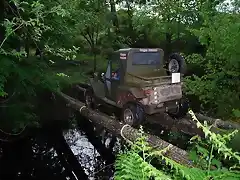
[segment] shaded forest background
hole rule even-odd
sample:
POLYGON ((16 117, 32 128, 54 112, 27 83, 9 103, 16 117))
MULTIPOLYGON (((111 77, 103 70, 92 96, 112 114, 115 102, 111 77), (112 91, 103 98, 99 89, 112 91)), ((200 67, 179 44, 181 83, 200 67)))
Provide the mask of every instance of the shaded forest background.
POLYGON ((50 105, 51 94, 44 92, 54 92, 62 89, 73 83, 77 83, 86 80, 86 75, 88 71, 104 70, 108 55, 116 49, 128 47, 144 47, 148 48, 159 47, 164 48, 166 59, 171 52, 179 52, 183 54, 188 65, 188 69, 185 75, 185 92, 196 109, 214 117, 239 121, 240 113, 240 79, 240 3, 236 0, 225 1, 221 0, 130 0, 73 0, 69 1, 59 0, 42 0, 36 1, 0 0, 0 119, 0 128, 10 131, 20 129, 28 125, 39 125, 41 117, 49 115, 51 119, 51 111, 45 111, 50 105))

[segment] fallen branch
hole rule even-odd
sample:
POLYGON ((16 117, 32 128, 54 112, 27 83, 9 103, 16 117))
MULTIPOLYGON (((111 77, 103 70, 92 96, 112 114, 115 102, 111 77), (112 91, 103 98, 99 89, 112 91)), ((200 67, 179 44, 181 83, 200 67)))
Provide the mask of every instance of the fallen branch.
MULTIPOLYGON (((118 121, 100 112, 97 112, 91 109, 86 108, 83 103, 63 93, 59 93, 60 96, 64 98, 69 105, 71 107, 78 111, 85 117, 91 120, 91 121, 104 127, 110 132, 115 135, 123 138, 128 141, 134 142, 139 136, 138 130, 131 127, 132 126, 127 126, 122 124, 118 121)), ((168 157, 179 163, 190 166, 191 162, 188 157, 188 153, 185 151, 155 136, 148 134, 144 134, 147 138, 147 140, 150 145, 155 148, 160 149, 168 148, 168 151, 164 154, 168 157)))

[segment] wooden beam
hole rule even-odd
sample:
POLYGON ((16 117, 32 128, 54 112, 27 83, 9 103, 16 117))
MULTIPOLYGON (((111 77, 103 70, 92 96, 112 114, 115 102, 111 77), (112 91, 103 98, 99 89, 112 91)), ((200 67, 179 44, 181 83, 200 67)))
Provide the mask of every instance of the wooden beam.
POLYGON ((76 85, 76 88, 81 91, 85 92, 86 90, 86 89, 78 85, 76 85))
MULTIPOLYGON (((131 127, 132 126, 127 126, 112 118, 103 113, 94 111, 94 110, 86 108, 86 106, 81 102, 65 94, 60 92, 59 95, 66 100, 66 101, 69 105, 71 107, 80 112, 83 116, 87 118, 91 121, 104 127, 110 132, 117 136, 121 137, 128 141, 134 142, 139 136, 139 134, 138 130, 131 127)), ((190 166, 192 165, 192 163, 189 159, 188 154, 186 151, 179 148, 161 139, 156 136, 148 134, 144 133, 146 134, 144 134, 147 138, 148 143, 153 147, 157 149, 161 149, 168 148, 167 152, 165 154, 166 156, 179 163, 190 166)))
POLYGON ((56 152, 64 166, 71 176, 72 174, 73 178, 74 176, 78 177, 74 179, 80 179, 87 180, 89 179, 87 174, 86 174, 84 169, 81 164, 73 153, 70 147, 66 141, 61 131, 62 130, 57 130, 56 134, 52 134, 50 133, 53 146, 56 151, 56 152))

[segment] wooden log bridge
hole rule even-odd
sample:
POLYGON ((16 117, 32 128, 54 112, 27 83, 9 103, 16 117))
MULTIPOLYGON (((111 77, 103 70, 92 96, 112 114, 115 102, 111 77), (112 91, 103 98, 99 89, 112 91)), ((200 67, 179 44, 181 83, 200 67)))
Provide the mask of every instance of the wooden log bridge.
MULTIPOLYGON (((95 111, 86 107, 85 104, 61 92, 59 94, 69 105, 69 106, 78 111, 85 117, 96 124, 97 124, 106 128, 111 133, 128 141, 133 142, 140 136, 138 130, 131 127, 132 126, 122 124, 118 121, 110 117, 103 113, 95 111)), ((167 150, 164 155, 181 164, 182 164, 186 165, 191 167, 192 163, 189 159, 188 153, 186 151, 179 148, 163 140, 156 136, 145 133, 144 135, 147 137, 147 142, 153 147, 161 150, 167 148, 167 150)))

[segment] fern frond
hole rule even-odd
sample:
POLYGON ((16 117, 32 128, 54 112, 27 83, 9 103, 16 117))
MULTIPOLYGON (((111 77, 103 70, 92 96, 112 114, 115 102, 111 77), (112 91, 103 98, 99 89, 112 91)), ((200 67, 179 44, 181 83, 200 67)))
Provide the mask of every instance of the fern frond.
POLYGON ((220 170, 216 171, 211 171, 209 176, 208 177, 210 180, 210 177, 214 177, 214 180, 216 179, 217 180, 239 180, 240 178, 240 172, 238 171, 233 171, 223 170, 220 170))
POLYGON ((176 162, 175 161, 168 158, 163 155, 158 154, 161 155, 157 158, 161 158, 159 159, 164 160, 165 164, 169 166, 169 167, 175 171, 175 173, 188 180, 202 180, 207 176, 206 172, 200 169, 196 168, 190 168, 186 166, 180 164, 176 162))
POLYGON ((157 180, 172 180, 170 176, 167 176, 164 172, 157 169, 150 164, 145 161, 144 160, 144 159, 135 152, 134 151, 130 151, 126 154, 120 155, 117 159, 115 165, 116 171, 114 176, 116 180, 147 180, 152 177, 153 177, 157 180))
POLYGON ((213 132, 210 131, 210 129, 201 124, 196 117, 192 110, 189 111, 189 112, 192 117, 192 119, 196 122, 197 126, 197 127, 202 129, 206 137, 208 137, 209 140, 211 144, 213 144, 215 149, 217 149, 218 153, 222 153, 225 159, 227 158, 231 159, 232 158, 236 159, 240 164, 240 156, 238 152, 233 152, 232 149, 227 147, 226 142, 227 144, 226 140, 231 139, 238 131, 236 130, 232 132, 227 135, 223 135, 217 134, 213 132))

